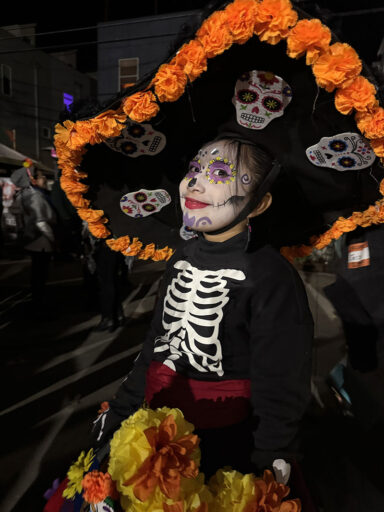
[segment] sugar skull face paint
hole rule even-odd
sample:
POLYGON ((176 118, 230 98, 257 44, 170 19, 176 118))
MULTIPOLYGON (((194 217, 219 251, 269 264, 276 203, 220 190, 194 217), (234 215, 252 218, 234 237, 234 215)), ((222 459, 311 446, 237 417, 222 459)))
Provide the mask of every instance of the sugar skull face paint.
POLYGON ((221 229, 233 221, 245 205, 251 189, 252 178, 248 168, 237 169, 235 163, 236 158, 235 151, 227 141, 217 141, 201 149, 198 154, 190 163, 188 172, 180 184, 180 194, 184 225, 196 231, 208 232, 221 229))

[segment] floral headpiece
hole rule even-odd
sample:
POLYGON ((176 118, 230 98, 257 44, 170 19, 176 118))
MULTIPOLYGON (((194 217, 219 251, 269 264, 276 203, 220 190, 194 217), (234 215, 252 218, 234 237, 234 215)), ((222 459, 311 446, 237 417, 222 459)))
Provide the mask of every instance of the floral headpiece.
MULTIPOLYGON (((307 244, 281 248, 288 259, 309 254, 314 248, 321 249, 348 231, 384 222, 384 173, 379 160, 384 161, 384 108, 379 105, 374 84, 361 74, 362 63, 354 49, 346 43, 333 42, 330 30, 318 19, 301 19, 289 0, 236 0, 207 17, 191 41, 186 42, 170 60, 160 66, 150 81, 127 89, 124 97, 111 103, 112 107, 91 118, 57 125, 55 140, 59 166, 62 170, 61 185, 82 219, 87 221, 91 232, 97 237, 104 238, 111 249, 145 259, 168 260, 173 249, 149 238, 157 226, 154 217, 134 221, 127 217, 126 230, 114 226, 114 209, 121 215, 120 208, 110 207, 112 202, 95 197, 92 188, 92 169, 84 165, 84 157, 90 147, 119 136, 129 123, 149 123, 167 137, 166 149, 156 157, 160 162, 157 172, 176 175, 180 165, 180 155, 187 150, 181 137, 190 145, 198 140, 197 132, 208 140, 219 122, 226 122, 228 113, 235 115, 231 101, 235 84, 242 71, 258 70, 287 79, 294 94, 291 103, 287 108, 287 115, 271 122, 272 130, 266 127, 261 137, 263 143, 269 139, 275 144, 271 133, 278 131, 281 140, 284 133, 297 131, 295 140, 302 139, 299 158, 293 150, 296 161, 289 161, 290 152, 278 147, 285 159, 283 163, 318 213, 337 209, 348 213, 332 220, 332 224, 302 228, 307 244), (347 157, 343 162, 346 172, 339 172, 337 168, 322 169, 315 159, 328 158, 322 156, 321 140, 334 135, 348 136, 356 154, 373 150, 378 159, 365 171, 360 171, 366 182, 360 203, 351 201, 356 195, 356 175, 347 157), (323 109, 323 123, 329 118, 329 108, 333 111, 333 122, 341 128, 330 134, 326 125, 317 121, 323 109), (362 149, 365 143, 356 141, 356 126, 366 139, 368 148, 362 149), (318 144, 317 148, 312 162, 307 159, 306 150, 318 144), (167 147, 178 148, 176 157, 171 161, 167 147), (259 61, 269 62, 270 68, 260 67, 259 61), (328 92, 334 94, 332 105, 326 97, 328 92), (309 79, 312 83, 312 96, 307 93, 309 79), (187 87, 192 89, 192 94, 186 94, 187 87), (316 196, 314 203, 307 197, 316 196), (304 124, 296 123, 302 119, 304 124)), ((127 162, 125 172, 130 176, 146 168, 138 159, 127 162)), ((108 174, 113 174, 114 168, 107 168, 108 174)), ((167 206, 158 215, 166 214, 167 206)), ((270 110, 278 108, 270 103, 270 110)), ((129 186, 124 192, 133 192, 129 186)))

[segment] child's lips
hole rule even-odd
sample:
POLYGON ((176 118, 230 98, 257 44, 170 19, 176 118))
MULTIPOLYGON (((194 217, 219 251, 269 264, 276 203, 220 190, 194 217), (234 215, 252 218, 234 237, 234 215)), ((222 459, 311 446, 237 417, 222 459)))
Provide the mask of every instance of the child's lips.
POLYGON ((210 205, 207 203, 202 202, 195 199, 190 198, 186 197, 185 200, 185 207, 189 209, 201 209, 206 207, 210 205))

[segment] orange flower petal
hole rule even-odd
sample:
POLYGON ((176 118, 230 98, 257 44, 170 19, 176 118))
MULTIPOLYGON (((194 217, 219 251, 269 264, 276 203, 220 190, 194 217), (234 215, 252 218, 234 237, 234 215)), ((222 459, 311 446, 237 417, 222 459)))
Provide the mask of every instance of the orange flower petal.
POLYGON ((287 54, 292 58, 297 58, 302 57, 306 52, 306 64, 310 65, 314 64, 320 55, 328 49, 331 39, 331 31, 317 19, 312 19, 310 20, 304 19, 299 21, 289 33, 287 40, 287 54))
POLYGON ((141 92, 138 92, 126 98, 123 102, 123 108, 125 113, 134 121, 139 123, 150 120, 153 117, 157 115, 160 109, 156 102, 156 98, 154 94, 150 91, 145 91, 141 92))
POLYGON ((104 212, 103 210, 95 210, 87 208, 78 208, 77 212, 81 219, 87 222, 97 222, 101 220, 103 218, 104 212))
POLYGON ((174 64, 162 64, 160 67, 153 81, 155 92, 160 102, 175 102, 183 94, 187 83, 187 76, 183 70, 174 64))
POLYGON ((377 107, 371 112, 356 112, 355 118, 357 125, 359 129, 363 135, 370 139, 379 139, 384 137, 384 107, 377 107))
POLYGON ((207 19, 203 23, 199 30, 197 31, 196 36, 202 45, 208 58, 212 58, 222 53, 232 45, 233 41, 233 37, 228 24, 227 13, 226 11, 216 11, 207 19))
POLYGON ((207 68, 207 57, 203 47, 198 40, 193 40, 188 43, 183 45, 175 57, 171 62, 171 64, 175 64, 178 68, 182 69, 191 82, 203 73, 207 68))
POLYGON ((346 87, 351 84, 356 77, 360 74, 362 67, 362 63, 354 49, 349 45, 345 43, 335 43, 329 47, 329 51, 321 55, 317 60, 313 66, 313 72, 319 86, 325 88, 328 92, 332 92, 337 87, 346 87))
POLYGON ((342 89, 337 89, 335 96, 335 106, 338 111, 346 115, 351 113, 353 109, 363 112, 376 106, 377 102, 375 95, 376 91, 375 86, 364 77, 360 75, 354 79, 350 85, 342 89))
POLYGON ((103 223, 88 223, 88 228, 91 233, 91 234, 97 238, 106 238, 111 234, 110 232, 103 223))
POLYGON ((258 7, 258 3, 254 0, 235 0, 234 2, 228 5, 225 9, 227 16, 227 23, 234 42, 239 44, 243 44, 249 40, 253 35, 256 15, 258 7))
POLYGON ((290 28, 296 24, 298 16, 291 3, 289 0, 262 0, 258 6, 255 23, 255 32, 259 37, 261 41, 265 41, 273 45, 277 44, 280 40, 288 35, 290 28))
POLYGON ((383 137, 376 139, 372 139, 370 140, 370 144, 373 150, 378 157, 383 158, 384 158, 384 137, 383 137))

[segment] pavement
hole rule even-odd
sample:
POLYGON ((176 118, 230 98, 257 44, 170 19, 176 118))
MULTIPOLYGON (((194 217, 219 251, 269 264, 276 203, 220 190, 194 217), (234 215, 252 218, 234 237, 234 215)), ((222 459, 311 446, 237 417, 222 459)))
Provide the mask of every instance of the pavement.
MULTIPOLYGON (((89 443, 89 430, 100 403, 112 396, 123 378, 128 373, 139 350, 150 321, 158 286, 164 267, 163 263, 136 262, 124 288, 124 311, 128 323, 111 333, 100 333, 92 330, 101 317, 91 308, 83 283, 81 263, 75 260, 53 262, 47 289, 48 307, 38 315, 31 315, 29 284, 29 260, 20 254, 0 260, 0 340, 2 351, 1 383, 3 391, 0 415, 2 438, 0 449, 1 466, 0 483, 3 490, 0 500, 0 512, 41 512, 45 502, 43 495, 55 478, 63 478, 70 464, 89 443)), ((381 457, 377 455, 381 434, 368 429, 349 411, 344 408, 329 386, 328 377, 330 371, 346 353, 344 336, 340 320, 322 290, 335 279, 334 273, 325 271, 302 272, 301 276, 305 284, 315 323, 315 341, 313 353, 312 403, 304 420, 303 437, 304 468, 307 480, 319 512, 384 512, 384 473, 381 457)))

